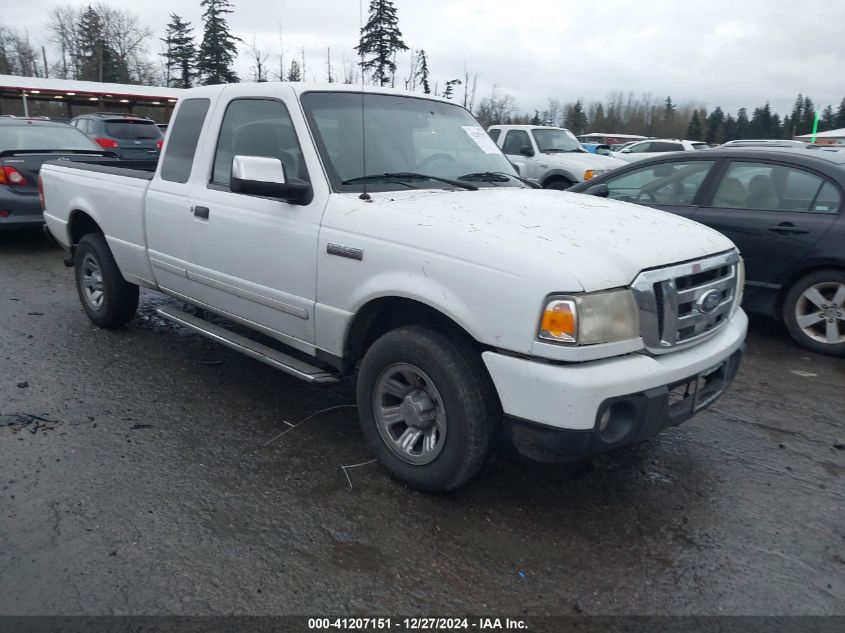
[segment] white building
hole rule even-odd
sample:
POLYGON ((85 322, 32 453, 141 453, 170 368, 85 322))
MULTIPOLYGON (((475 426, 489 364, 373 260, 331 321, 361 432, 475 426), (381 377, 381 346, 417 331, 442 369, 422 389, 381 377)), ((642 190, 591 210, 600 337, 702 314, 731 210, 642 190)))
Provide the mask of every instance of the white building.
MULTIPOLYGON (((838 145, 845 146, 845 128, 838 129, 816 133, 816 145, 838 145)), ((794 136, 795 140, 803 141, 808 143, 812 141, 812 133, 799 136, 794 136)))

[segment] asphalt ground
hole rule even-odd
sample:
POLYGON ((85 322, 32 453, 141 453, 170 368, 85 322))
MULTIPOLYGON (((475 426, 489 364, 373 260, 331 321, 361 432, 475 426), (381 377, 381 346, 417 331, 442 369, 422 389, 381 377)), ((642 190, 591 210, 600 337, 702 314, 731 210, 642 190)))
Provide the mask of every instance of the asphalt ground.
POLYGON ((691 421, 644 444, 599 458, 582 470, 535 464, 506 455, 456 494, 428 495, 407 490, 373 465, 357 423, 351 386, 312 387, 160 320, 153 309, 168 298, 144 291, 138 315, 128 327, 114 331, 97 330, 84 316, 60 252, 37 232, 0 234, 0 614, 508 614, 845 614, 845 373, 845 361, 797 349, 777 323, 753 318, 744 363, 732 388, 717 403, 691 421))

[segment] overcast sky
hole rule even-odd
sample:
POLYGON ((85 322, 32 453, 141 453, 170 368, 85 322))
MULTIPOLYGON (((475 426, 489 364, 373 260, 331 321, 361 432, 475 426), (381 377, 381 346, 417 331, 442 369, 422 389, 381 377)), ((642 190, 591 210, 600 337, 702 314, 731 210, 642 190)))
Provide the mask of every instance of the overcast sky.
MULTIPOLYGON (((789 111, 797 92, 811 96, 818 105, 839 104, 845 93, 845 0, 501 0, 394 0, 406 44, 428 51, 432 81, 462 77, 464 68, 482 73, 477 97, 487 94, 494 83, 515 97, 520 110, 544 109, 548 96, 565 101, 603 99, 612 91, 647 93, 661 99, 670 94, 677 103, 692 101, 734 112, 743 105, 752 108, 768 100, 777 112, 789 111)), ((350 61, 359 34, 359 0, 233 0, 235 12, 229 17, 232 31, 247 42, 253 38, 271 54, 269 65, 278 67, 278 31, 281 24, 285 53, 288 59, 306 49, 306 80, 325 81, 325 48, 330 45, 336 74, 340 74, 343 55, 350 61)), ((199 0, 107 0, 107 4, 135 11, 161 38, 170 11, 193 21, 197 35, 201 33, 199 0)), ((46 13, 58 3, 52 0, 5 1, 0 24, 28 29, 33 40, 40 40, 46 13)), ((236 67, 243 80, 249 76, 250 62, 243 51, 236 67)), ((150 47, 159 52, 157 40, 150 47)), ((363 0, 365 13, 370 0, 363 0)), ((75 0, 70 4, 89 4, 75 0)))

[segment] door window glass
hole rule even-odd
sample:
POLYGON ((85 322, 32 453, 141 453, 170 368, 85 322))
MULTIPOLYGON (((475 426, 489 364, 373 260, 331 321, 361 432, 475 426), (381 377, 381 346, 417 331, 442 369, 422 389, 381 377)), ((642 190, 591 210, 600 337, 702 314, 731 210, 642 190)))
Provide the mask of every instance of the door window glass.
POLYGON ((501 133, 501 129, 493 129, 488 132, 490 136, 494 141, 498 141, 498 139, 501 133))
POLYGON ((661 163, 636 169, 606 181, 611 199, 648 204, 691 205, 703 182, 715 162, 699 160, 661 163))
POLYGON ((756 209, 792 212, 836 212, 839 205, 839 193, 833 185, 816 175, 800 169, 774 164, 736 161, 731 163, 714 197, 712 206, 718 208, 756 209))
POLYGON ((216 149, 211 182, 229 188, 233 157, 238 156, 258 156, 278 158, 283 164, 287 178, 307 181, 308 177, 303 157, 289 113, 284 104, 278 101, 269 99, 237 99, 230 103, 224 116, 216 149))
POLYGON ((653 143, 647 142, 645 143, 641 143, 633 145, 627 148, 632 153, 640 153, 649 152, 652 144, 653 143))
POLYGON ((520 154, 523 147, 531 147, 530 139, 527 132, 523 130, 509 130, 506 136, 502 150, 504 154, 516 155, 520 154))

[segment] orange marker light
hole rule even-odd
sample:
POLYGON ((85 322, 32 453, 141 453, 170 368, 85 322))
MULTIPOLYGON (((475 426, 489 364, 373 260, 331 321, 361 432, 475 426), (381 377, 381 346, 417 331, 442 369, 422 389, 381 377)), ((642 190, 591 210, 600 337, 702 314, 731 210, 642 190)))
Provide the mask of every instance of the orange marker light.
POLYGON ((552 339, 570 342, 575 342, 576 338, 576 317, 574 301, 568 300, 558 300, 550 303, 545 310, 541 322, 540 333, 542 338, 552 339))

